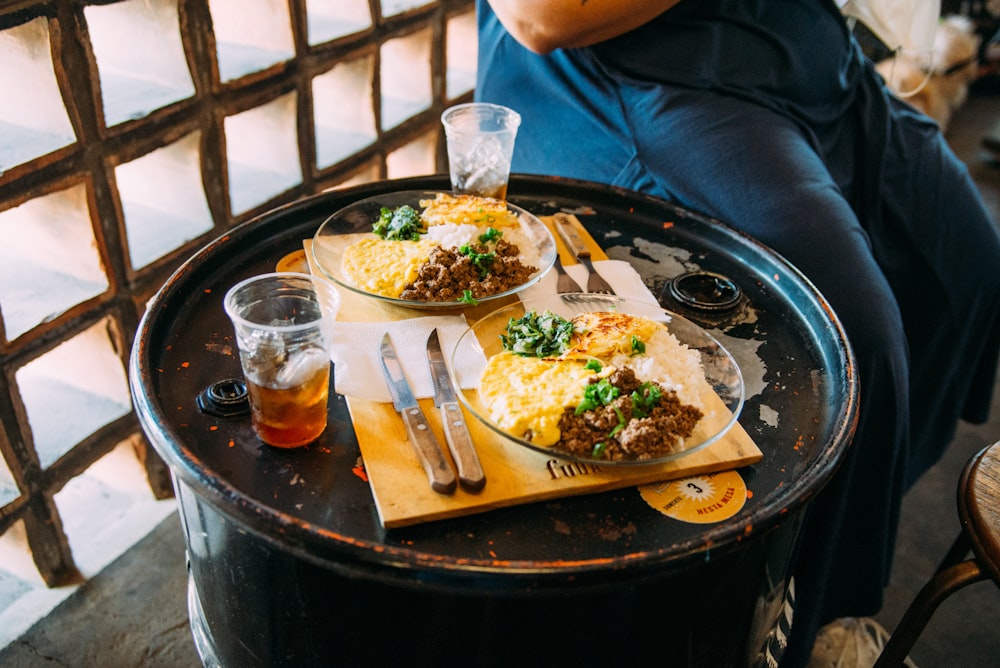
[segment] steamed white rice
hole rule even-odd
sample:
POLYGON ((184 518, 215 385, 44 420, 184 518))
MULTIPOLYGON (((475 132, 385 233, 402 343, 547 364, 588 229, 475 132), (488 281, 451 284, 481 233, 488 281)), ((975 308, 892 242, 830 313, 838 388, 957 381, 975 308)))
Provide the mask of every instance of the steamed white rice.
POLYGON ((630 367, 640 381, 654 381, 669 390, 675 390, 681 402, 697 407, 704 412, 704 407, 701 397, 701 390, 705 383, 705 376, 700 353, 679 342, 675 336, 665 329, 659 327, 646 343, 646 354, 630 356, 618 353, 607 362, 616 367, 630 367))

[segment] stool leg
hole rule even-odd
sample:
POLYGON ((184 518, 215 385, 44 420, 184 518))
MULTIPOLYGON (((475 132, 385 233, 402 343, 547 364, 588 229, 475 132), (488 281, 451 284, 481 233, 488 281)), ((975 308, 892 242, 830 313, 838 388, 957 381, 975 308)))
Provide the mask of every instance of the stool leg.
POLYGON ((959 533, 948 552, 938 567, 935 573, 939 573, 949 567, 962 561, 967 557, 971 550, 971 543, 966 533, 963 531, 959 533))
POLYGON ((942 601, 955 591, 975 582, 985 580, 988 576, 983 573, 975 561, 969 560, 941 569, 921 590, 913 601, 887 643, 873 668, 887 668, 901 666, 933 613, 942 601))

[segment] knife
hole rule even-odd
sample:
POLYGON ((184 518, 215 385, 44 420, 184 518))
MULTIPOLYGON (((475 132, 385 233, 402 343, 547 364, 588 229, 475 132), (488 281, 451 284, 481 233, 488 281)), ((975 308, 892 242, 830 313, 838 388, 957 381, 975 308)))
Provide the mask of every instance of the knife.
POLYGON ((415 450, 428 477, 433 490, 442 494, 452 494, 457 486, 456 478, 429 425, 405 377, 396 352, 388 333, 383 336, 380 346, 380 360, 389 391, 395 408, 402 416, 411 443, 415 450))
POLYGON ((448 446, 458 470, 459 481, 463 488, 471 492, 478 492, 485 486, 486 478, 466 424, 463 412, 457 400, 454 388, 444 360, 437 329, 431 332, 427 342, 427 352, 433 387, 435 404, 440 410, 442 423, 448 446))
POLYGON ((574 256, 579 260, 583 258, 590 259, 591 253, 584 241, 582 237, 573 225, 569 216, 561 212, 557 212, 553 217, 556 224, 555 227, 574 256))

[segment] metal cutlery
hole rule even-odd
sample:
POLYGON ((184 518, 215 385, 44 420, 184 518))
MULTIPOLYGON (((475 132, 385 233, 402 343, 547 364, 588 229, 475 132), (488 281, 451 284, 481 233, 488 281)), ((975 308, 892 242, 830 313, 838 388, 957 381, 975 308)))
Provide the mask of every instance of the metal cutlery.
POLYGON ((461 408, 457 400, 455 391, 445 363, 437 328, 431 332, 427 342, 427 353, 432 383, 434 390, 434 403, 440 410, 442 424, 449 449, 458 470, 459 483, 469 492, 478 492, 485 486, 486 478, 476 451, 461 408))
POLYGON ((585 266, 589 273, 587 284, 587 292, 603 294, 614 294, 614 290, 606 280, 595 270, 591 261, 591 253, 580 234, 573 225, 570 217, 563 213, 555 213, 554 218, 556 228, 562 238, 575 257, 585 266))
POLYGON ((427 475, 433 490, 442 494, 452 494, 457 486, 457 480, 412 391, 405 377, 397 354, 388 333, 383 336, 380 346, 380 359, 383 371, 394 406, 403 418, 409 439, 427 475))
POLYGON ((582 292, 582 288, 565 270, 561 262, 559 255, 557 250, 554 264, 557 274, 557 293, 561 294, 582 292))

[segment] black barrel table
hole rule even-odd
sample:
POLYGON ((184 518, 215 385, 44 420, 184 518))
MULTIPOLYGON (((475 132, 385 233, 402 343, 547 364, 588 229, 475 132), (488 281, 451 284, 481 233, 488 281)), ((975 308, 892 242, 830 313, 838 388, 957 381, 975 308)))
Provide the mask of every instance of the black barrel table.
MULTIPOLYGON (((227 415, 227 380, 241 375, 221 301, 228 287, 249 276, 272 271, 281 259, 299 249, 331 213, 362 198, 400 190, 449 188, 444 176, 385 181, 314 196, 259 216, 210 243, 182 266, 152 299, 137 332, 129 371, 134 403, 144 432, 172 471, 189 561, 189 606, 193 633, 205 666, 460 665, 464 666, 617 665, 737 666, 764 665, 775 659, 795 605, 790 581, 801 524, 813 497, 832 476, 855 430, 858 387, 853 358, 837 319, 821 296, 794 268, 768 249, 720 222, 645 195, 582 181, 513 175, 509 200, 538 215, 573 212, 612 259, 629 260, 662 304, 711 330, 736 356, 746 381, 747 398, 739 421, 765 455, 759 463, 725 474, 738 482, 739 510, 727 517, 690 518, 654 504, 635 487, 522 505, 401 528, 382 528, 362 469, 358 445, 345 398, 332 394, 328 429, 315 445, 286 452, 254 440, 248 415, 227 415)), ((689 497, 712 485, 700 478, 686 483, 689 497)))

